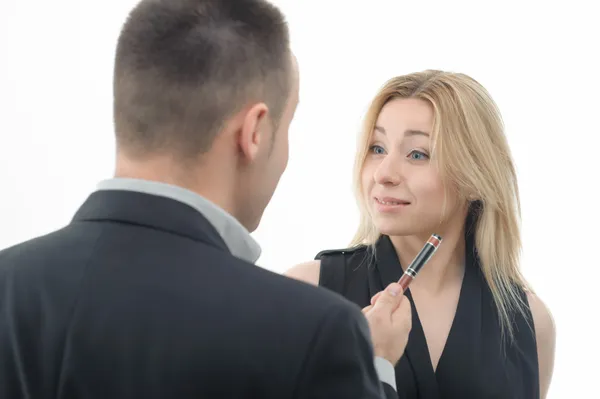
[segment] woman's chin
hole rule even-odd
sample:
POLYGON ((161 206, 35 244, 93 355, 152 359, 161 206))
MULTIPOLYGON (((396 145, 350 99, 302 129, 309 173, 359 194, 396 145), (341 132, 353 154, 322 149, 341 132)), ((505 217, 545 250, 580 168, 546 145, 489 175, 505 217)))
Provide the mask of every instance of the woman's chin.
POLYGON ((417 226, 413 224, 395 223, 390 223, 390 221, 378 221, 375 224, 377 231, 383 235, 392 236, 417 236, 431 234, 431 229, 421 224, 417 226))
POLYGON ((408 226, 402 226, 398 224, 384 223, 379 223, 375 225, 377 229, 382 235, 393 236, 408 236, 412 235, 416 233, 415 229, 408 226))

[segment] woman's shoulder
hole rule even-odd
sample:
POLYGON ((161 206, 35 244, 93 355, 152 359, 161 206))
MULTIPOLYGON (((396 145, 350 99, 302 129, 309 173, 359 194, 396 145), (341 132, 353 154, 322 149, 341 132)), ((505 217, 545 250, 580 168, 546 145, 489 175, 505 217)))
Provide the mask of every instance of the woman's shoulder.
POLYGON ((526 295, 531 312, 535 331, 537 355, 538 353, 539 374, 541 397, 545 398, 553 376, 556 341, 556 329, 554 319, 546 303, 536 294, 526 289, 526 295))
POLYGON ((368 246, 364 245, 357 245, 351 247, 339 249, 331 249, 323 250, 317 253, 313 260, 308 261, 297 264, 289 269, 283 274, 286 276, 315 285, 318 285, 320 280, 322 264, 324 261, 328 265, 335 267, 338 265, 342 267, 348 263, 347 259, 365 252, 368 246), (335 261, 337 258, 338 262, 335 261))
POLYGON ((318 285, 319 281, 321 264, 321 260, 311 260, 311 261, 299 263, 290 268, 283 273, 285 276, 308 283, 314 285, 318 285))
POLYGON ((340 249, 331 249, 323 250, 317 253, 314 260, 320 260, 327 257, 341 256, 342 257, 349 257, 366 252, 368 246, 363 244, 359 244, 361 245, 356 245, 351 247, 340 249))

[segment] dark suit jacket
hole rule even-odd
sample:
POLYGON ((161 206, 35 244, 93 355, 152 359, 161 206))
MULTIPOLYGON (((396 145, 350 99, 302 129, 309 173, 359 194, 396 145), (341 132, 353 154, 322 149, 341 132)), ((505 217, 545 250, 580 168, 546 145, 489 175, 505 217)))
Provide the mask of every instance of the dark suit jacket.
MULTIPOLYGON (((367 324, 358 307, 325 289, 310 286, 260 268, 232 256, 216 231, 198 211, 174 200, 146 194, 122 191, 100 191, 92 194, 65 228, 0 252, 0 398, 169 399, 200 398, 325 398, 380 398, 383 393, 375 371, 367 324)), ((392 388, 383 384, 389 398, 397 397, 392 388)))

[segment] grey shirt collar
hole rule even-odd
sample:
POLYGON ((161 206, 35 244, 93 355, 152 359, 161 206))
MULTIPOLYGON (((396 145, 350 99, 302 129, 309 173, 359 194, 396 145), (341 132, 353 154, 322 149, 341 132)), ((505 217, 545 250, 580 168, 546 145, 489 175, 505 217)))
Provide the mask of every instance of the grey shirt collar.
POLYGON ((184 203, 200 212, 215 228, 234 256, 254 264, 261 255, 261 247, 251 236, 247 229, 242 226, 238 220, 218 206, 192 191, 176 186, 159 182, 128 178, 113 178, 99 182, 97 190, 121 190, 139 192, 169 198, 184 203))

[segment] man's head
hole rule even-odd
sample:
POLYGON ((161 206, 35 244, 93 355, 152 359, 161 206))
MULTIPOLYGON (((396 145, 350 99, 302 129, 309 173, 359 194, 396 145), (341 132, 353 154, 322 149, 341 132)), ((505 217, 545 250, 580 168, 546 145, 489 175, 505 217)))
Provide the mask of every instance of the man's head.
POLYGON ((297 68, 289 48, 289 33, 284 17, 278 9, 264 0, 142 0, 130 14, 119 37, 116 53, 114 77, 114 119, 119 160, 126 165, 124 174, 182 183, 196 189, 237 217, 250 230, 255 229, 287 163, 287 131, 297 103, 297 68))

